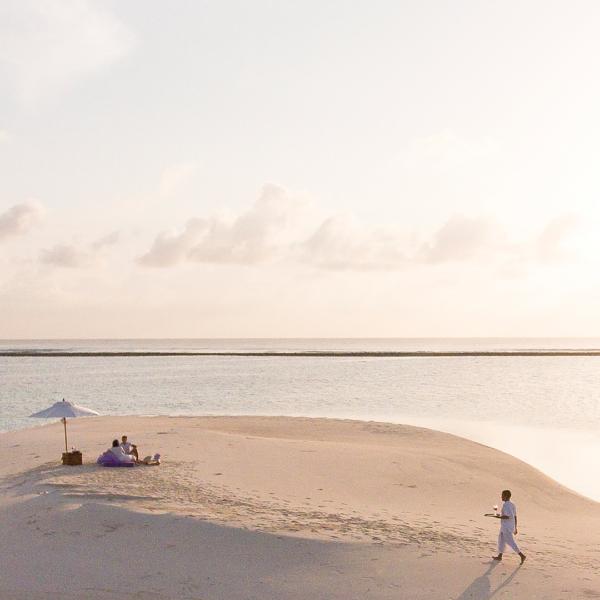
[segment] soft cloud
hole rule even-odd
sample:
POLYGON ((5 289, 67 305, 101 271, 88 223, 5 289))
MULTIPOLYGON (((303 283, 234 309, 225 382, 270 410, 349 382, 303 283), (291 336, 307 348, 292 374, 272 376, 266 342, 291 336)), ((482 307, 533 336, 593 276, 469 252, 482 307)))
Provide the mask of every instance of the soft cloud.
POLYGON ((40 251, 40 262, 45 264, 74 269, 83 268, 90 268, 98 265, 99 261, 104 255, 103 250, 106 246, 113 245, 119 242, 120 238, 119 232, 113 232, 87 245, 58 243, 51 248, 40 251))
POLYGON ((0 215, 0 243, 12 237, 24 235, 28 233, 33 226, 42 220, 46 212, 43 206, 34 200, 23 203, 14 206, 4 213, 0 215))
POLYGON ((484 217, 470 218, 460 214, 456 214, 449 219, 435 235, 432 241, 423 245, 419 255, 423 262, 430 263, 438 263, 450 261, 464 261, 474 259, 497 246, 499 234, 496 228, 490 220, 484 217))
POLYGON ((377 229, 373 231, 365 231, 354 217, 348 214, 339 214, 327 218, 307 241, 298 246, 300 260, 320 268, 337 270, 344 269, 354 269, 363 270, 396 268, 408 264, 410 260, 406 253, 406 241, 399 231, 391 230, 377 229))
POLYGON ((173 228, 161 232, 155 240, 149 252, 138 259, 138 264, 147 267, 166 267, 173 266, 184 261, 189 251, 196 241, 201 236, 208 230, 210 220, 201 218, 192 218, 187 223, 184 232, 180 234, 173 228))
POLYGON ((417 264, 435 264, 453 261, 462 262, 497 257, 510 249, 503 241, 504 232, 487 217, 470 218, 460 214, 453 215, 427 242, 419 244, 398 229, 386 228, 378 228, 368 231, 350 215, 343 214, 328 217, 310 238, 299 246, 302 251, 299 256, 302 260, 320 268, 331 269, 354 269, 358 270, 395 269, 417 264))
POLYGON ((0 22, 5 23, 0 28, 0 61, 8 66, 15 78, 17 93, 25 103, 35 102, 40 94, 63 85, 76 76, 103 68, 127 53, 134 44, 135 36, 115 18, 106 12, 94 9, 84 0, 74 2, 67 0, 5 0, 0 8, 0 22))
POLYGON ((161 267, 170 266, 186 260, 191 262, 229 264, 255 264, 273 258, 289 245, 291 241, 289 234, 309 205, 308 201, 304 196, 290 192, 285 188, 273 183, 265 185, 260 196, 247 212, 232 221, 221 215, 214 215, 209 218, 194 218, 189 220, 183 233, 179 234, 172 229, 161 232, 148 252, 137 261, 141 266, 161 267))
POLYGON ((538 261, 543 264, 550 265, 572 260, 574 257, 568 253, 564 247, 564 242, 583 225, 583 220, 580 216, 573 214, 567 215, 555 218, 545 227, 535 245, 535 253, 538 261))
POLYGON ((117 244, 120 240, 120 235, 119 231, 114 231, 90 244, 90 248, 95 251, 100 251, 106 246, 117 244))
POLYGON ((57 244, 48 250, 42 250, 40 253, 40 261, 45 264, 53 265, 68 268, 74 268, 89 267, 95 265, 94 254, 88 251, 77 249, 74 245, 68 244, 57 244))
POLYGON ((497 143, 491 136, 481 141, 469 140, 450 130, 445 130, 443 132, 416 139, 407 150, 399 155, 399 161, 402 166, 409 169, 424 168, 439 168, 446 169, 469 163, 475 159, 493 153, 497 148, 497 143))

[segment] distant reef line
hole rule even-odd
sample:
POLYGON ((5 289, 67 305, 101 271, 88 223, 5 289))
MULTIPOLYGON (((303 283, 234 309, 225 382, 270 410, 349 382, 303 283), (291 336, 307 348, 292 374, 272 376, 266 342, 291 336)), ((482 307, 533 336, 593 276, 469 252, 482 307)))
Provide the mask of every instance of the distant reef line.
POLYGON ((229 351, 213 351, 209 352, 197 351, 84 351, 10 350, 0 351, 0 357, 30 357, 34 358, 57 357, 185 357, 208 357, 212 356, 227 357, 339 357, 362 358, 408 358, 463 357, 526 357, 579 356, 600 356, 600 349, 588 350, 560 350, 470 351, 300 351, 296 352, 290 351, 246 351, 237 352, 229 351))

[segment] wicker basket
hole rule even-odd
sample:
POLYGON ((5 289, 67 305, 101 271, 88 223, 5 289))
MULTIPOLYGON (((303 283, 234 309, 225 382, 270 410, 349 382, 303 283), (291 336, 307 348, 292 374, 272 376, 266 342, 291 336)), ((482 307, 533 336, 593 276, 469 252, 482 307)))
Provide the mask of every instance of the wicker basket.
POLYGON ((73 466, 78 465, 82 465, 82 453, 79 451, 74 451, 70 452, 62 452, 62 463, 65 465, 69 465, 73 466))

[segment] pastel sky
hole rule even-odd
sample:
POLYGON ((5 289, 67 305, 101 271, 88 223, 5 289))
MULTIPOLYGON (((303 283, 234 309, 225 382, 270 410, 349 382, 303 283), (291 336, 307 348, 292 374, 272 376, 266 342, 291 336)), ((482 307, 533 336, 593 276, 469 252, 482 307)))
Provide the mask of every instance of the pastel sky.
POLYGON ((303 1, 251 0, 1 0, 0 5, 0 338, 600 336, 600 75, 600 4, 595 0, 490 0, 303 1))

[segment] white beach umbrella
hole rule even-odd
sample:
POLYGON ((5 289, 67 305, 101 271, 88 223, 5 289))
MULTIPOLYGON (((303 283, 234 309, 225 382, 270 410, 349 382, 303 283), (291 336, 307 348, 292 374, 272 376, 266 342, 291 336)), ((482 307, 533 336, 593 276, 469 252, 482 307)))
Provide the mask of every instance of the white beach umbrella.
POLYGON ((57 402, 52 406, 29 416, 35 418, 60 418, 64 425, 65 439, 65 451, 68 451, 67 430, 66 423, 68 418, 73 418, 91 416, 98 416, 99 412, 89 409, 64 400, 57 402))

